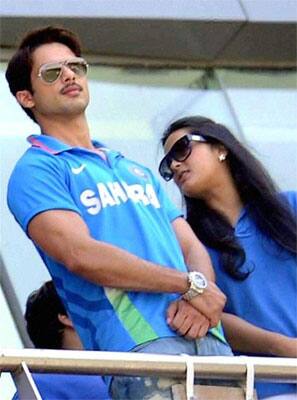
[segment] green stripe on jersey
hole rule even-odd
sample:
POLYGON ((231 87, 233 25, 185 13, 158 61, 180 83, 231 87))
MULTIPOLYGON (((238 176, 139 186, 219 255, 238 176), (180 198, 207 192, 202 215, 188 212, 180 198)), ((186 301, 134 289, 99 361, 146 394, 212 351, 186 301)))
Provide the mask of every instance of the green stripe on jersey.
POLYGON ((153 329, 151 325, 147 322, 133 304, 125 292, 119 289, 105 288, 105 293, 108 299, 112 305, 118 317, 130 335, 137 344, 141 344, 146 342, 152 340, 159 338, 159 337, 153 329))
POLYGON ((216 327, 210 329, 209 332, 213 334, 215 337, 222 341, 222 342, 227 344, 227 342, 225 338, 222 325, 220 321, 216 327))

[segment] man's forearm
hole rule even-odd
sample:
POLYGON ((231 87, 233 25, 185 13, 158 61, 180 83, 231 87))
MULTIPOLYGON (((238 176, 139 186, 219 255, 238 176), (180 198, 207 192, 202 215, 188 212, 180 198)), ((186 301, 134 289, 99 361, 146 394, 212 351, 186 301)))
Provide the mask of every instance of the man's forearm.
POLYGON ((65 262, 72 271, 87 279, 103 286, 117 288, 121 288, 127 290, 157 292, 184 293, 188 287, 187 274, 164 266, 158 265, 140 258, 124 250, 109 244, 91 239, 84 245, 82 243, 73 258, 65 262))
MULTIPOLYGON (((73 212, 58 210, 53 210, 37 215, 29 224, 29 235, 48 255, 62 264, 72 272, 98 285, 127 290, 149 292, 185 293, 189 287, 187 273, 162 265, 158 265, 140 258, 125 250, 111 244, 93 239, 89 233, 88 228, 79 215, 73 212)), ((226 299, 213 282, 209 282, 209 286, 203 295, 200 295, 192 301, 192 305, 207 317, 213 326, 217 324, 226 299)))
POLYGON ((206 277, 208 281, 210 281, 214 282, 215 280, 215 276, 211 263, 210 258, 205 248, 201 245, 198 252, 196 248, 192 248, 191 252, 190 250, 186 261, 189 270, 202 272, 206 277))
POLYGON ((172 224, 182 249, 185 261, 187 266, 189 270, 202 272, 206 277, 210 281, 215 281, 215 276, 210 257, 204 245, 199 241, 189 225, 183 218, 177 218, 172 224))
POLYGON ((129 290, 159 292, 183 293, 188 289, 187 273, 153 263, 140 258, 125 250, 111 244, 93 239, 89 234, 88 228, 79 215, 73 212, 58 210, 53 210, 37 215, 31 222, 29 226, 29 233, 32 239, 50 256, 62 264, 72 272, 94 283, 104 286, 129 290))

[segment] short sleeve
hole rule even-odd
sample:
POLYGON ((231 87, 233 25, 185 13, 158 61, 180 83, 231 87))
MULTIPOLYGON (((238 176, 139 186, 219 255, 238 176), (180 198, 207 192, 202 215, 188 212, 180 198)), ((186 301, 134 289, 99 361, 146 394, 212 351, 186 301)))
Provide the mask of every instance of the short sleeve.
POLYGON ((29 150, 19 161, 13 171, 8 184, 7 199, 8 207, 23 230, 27 233, 28 225, 32 218, 38 214, 48 210, 59 209, 71 210, 81 214, 73 199, 67 185, 67 175, 63 161, 57 156, 43 152, 31 150, 31 155, 29 150))
POLYGON ((171 222, 177 218, 179 217, 183 217, 183 214, 181 210, 177 208, 169 198, 165 191, 161 185, 159 180, 153 175, 152 174, 152 178, 157 191, 158 196, 161 206, 163 207, 166 214, 171 222))

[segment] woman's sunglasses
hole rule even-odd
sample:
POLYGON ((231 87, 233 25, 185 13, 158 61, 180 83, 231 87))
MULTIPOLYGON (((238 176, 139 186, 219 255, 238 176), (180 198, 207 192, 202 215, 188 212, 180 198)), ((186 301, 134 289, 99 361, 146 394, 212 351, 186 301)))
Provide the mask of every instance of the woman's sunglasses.
POLYGON ((61 77, 64 66, 68 68, 77 75, 81 77, 86 75, 88 70, 88 64, 83 58, 75 57, 68 60, 61 62, 42 64, 39 70, 38 77, 42 79, 45 83, 49 84, 53 84, 55 82, 61 77))
POLYGON ((190 155, 192 150, 191 141, 204 142, 208 141, 202 136, 199 134, 193 133, 191 134, 187 134, 181 138, 174 144, 170 150, 164 157, 161 161, 159 167, 159 172, 162 177, 167 181, 171 180, 173 176, 173 173, 171 169, 171 165, 173 160, 180 162, 185 161, 190 155))

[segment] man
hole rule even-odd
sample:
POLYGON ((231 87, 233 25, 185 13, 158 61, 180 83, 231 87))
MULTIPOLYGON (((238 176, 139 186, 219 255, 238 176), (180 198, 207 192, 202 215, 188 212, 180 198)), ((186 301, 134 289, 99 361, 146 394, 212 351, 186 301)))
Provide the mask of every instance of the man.
MULTIPOLYGON (((8 189, 8 205, 20 225, 34 243, 45 263, 86 350, 135 351, 175 354, 184 353, 210 355, 231 354, 218 323, 226 298, 216 286, 209 256, 178 211, 169 201, 162 190, 159 183, 148 169, 123 157, 120 153, 105 148, 101 143, 92 141, 85 113, 90 98, 86 76, 88 65, 81 57, 81 48, 75 35, 67 30, 53 27, 47 27, 28 34, 9 63, 6 74, 11 91, 25 111, 40 126, 41 135, 29 137, 31 147, 18 162, 11 176, 8 189), (190 339, 203 338, 187 341, 181 334, 190 339)), ((144 379, 113 378, 112 385, 113 398, 150 398, 161 391, 163 398, 170 398, 170 388, 159 382, 147 384, 144 379)))
MULTIPOLYGON (((56 291, 52 281, 48 281, 42 285, 39 289, 31 293, 27 299, 25 315, 26 325, 29 336, 32 342, 36 348, 47 349, 81 350, 82 346, 79 338, 56 291)), ((101 377, 94 375, 86 375, 56 374, 48 373, 44 374, 34 373, 33 379, 43 400, 72 400, 76 399, 97 400, 109 400, 106 386, 101 377)), ((13 400, 19 400, 18 393, 13 396, 13 400)))

